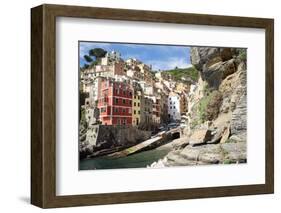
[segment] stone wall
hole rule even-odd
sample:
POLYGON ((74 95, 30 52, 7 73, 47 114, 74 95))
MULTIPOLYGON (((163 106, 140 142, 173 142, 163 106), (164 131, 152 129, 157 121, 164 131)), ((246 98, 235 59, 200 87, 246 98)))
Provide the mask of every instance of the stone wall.
POLYGON ((85 158, 87 154, 88 155, 95 154, 96 150, 97 151, 105 150, 104 151, 112 149, 132 146, 148 139, 151 137, 151 132, 149 131, 140 130, 135 127, 131 126, 127 126, 119 125, 121 126, 103 125, 93 125, 88 128, 86 132, 85 137, 80 137, 80 156, 82 152, 82 154, 85 158))

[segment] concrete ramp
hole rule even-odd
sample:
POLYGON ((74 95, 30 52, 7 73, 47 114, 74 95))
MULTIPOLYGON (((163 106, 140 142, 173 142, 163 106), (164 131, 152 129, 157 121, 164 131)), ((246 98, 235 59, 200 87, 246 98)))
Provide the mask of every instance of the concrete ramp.
POLYGON ((162 140, 162 136, 158 136, 153 138, 152 138, 136 145, 121 151, 108 155, 108 156, 113 157, 124 157, 140 151, 151 145, 154 145, 152 144, 157 143, 162 140))
POLYGON ((107 156, 115 158, 123 157, 134 154, 135 153, 143 150, 149 147, 150 146, 155 148, 156 147, 167 142, 180 137, 180 128, 175 128, 166 132, 164 131, 159 133, 154 137, 142 142, 138 144, 121 151, 116 152, 108 155, 107 156))

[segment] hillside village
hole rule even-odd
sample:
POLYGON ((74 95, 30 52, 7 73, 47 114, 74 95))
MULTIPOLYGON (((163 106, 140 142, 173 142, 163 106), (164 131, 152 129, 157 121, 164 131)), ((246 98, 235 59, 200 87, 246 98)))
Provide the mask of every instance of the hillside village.
POLYGON ((191 62, 193 66, 189 69, 177 69, 166 71, 153 71, 153 67, 135 58, 124 60, 119 52, 114 51, 106 53, 88 66, 80 68, 80 158, 90 158, 114 153, 131 147, 142 142, 169 131, 175 129, 180 132, 179 139, 169 138, 169 145, 174 148, 166 157, 152 164, 151 167, 158 167, 180 165, 189 165, 223 163, 241 163, 246 162, 246 54, 244 49, 226 48, 203 48, 191 47, 190 52, 191 62))
POLYGON ((190 84, 175 81, 170 73, 162 72, 152 72, 152 67, 134 58, 123 60, 120 53, 113 51, 108 53, 101 59, 99 63, 87 69, 81 70, 80 83, 80 94, 85 94, 81 104, 85 114, 85 118, 89 125, 99 123, 105 125, 131 125, 144 130, 154 130, 162 126, 172 122, 180 122, 187 109, 187 97, 189 90, 190 84))

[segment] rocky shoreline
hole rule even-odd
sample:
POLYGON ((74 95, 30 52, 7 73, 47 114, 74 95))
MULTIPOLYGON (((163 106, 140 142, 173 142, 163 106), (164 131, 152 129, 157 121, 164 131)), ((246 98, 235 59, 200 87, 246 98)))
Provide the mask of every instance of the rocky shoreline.
POLYGON ((148 166, 153 168, 176 166, 219 164, 247 163, 247 145, 246 141, 247 133, 247 102, 246 75, 247 71, 245 50, 226 48, 203 48, 193 47, 191 50, 191 62, 198 70, 200 75, 198 81, 192 90, 189 96, 188 124, 184 131, 184 137, 176 140, 172 142, 173 150, 167 154, 164 158, 148 166))
MULTIPOLYGON (((221 164, 246 163, 248 158, 246 155, 247 151, 246 142, 233 142, 221 144, 206 144, 198 146, 192 146, 185 142, 184 141, 181 145, 186 147, 182 148, 175 148, 170 152, 162 159, 160 159, 156 162, 152 163, 153 164, 146 166, 149 168, 158 168, 176 166, 186 166, 198 165, 221 164)), ((180 144, 177 145, 180 146, 180 144)))

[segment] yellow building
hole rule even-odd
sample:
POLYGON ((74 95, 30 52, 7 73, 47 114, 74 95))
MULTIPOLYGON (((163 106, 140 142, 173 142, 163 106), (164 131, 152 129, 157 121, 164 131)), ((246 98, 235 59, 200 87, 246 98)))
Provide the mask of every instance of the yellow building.
POLYGON ((132 122, 133 126, 138 126, 140 124, 141 112, 141 106, 142 92, 141 90, 137 90, 135 87, 132 103, 132 122))

